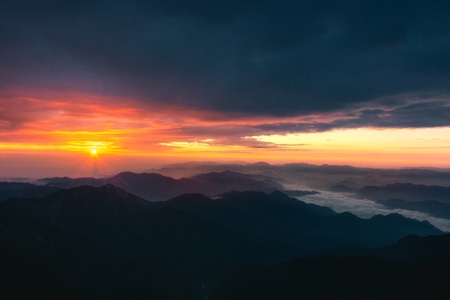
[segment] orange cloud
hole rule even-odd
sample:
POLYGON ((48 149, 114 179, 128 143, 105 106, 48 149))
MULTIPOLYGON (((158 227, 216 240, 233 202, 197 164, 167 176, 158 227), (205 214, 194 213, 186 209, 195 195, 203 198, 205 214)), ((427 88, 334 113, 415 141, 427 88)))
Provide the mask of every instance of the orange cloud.
MULTIPOLYGON (((92 149, 96 149, 98 156, 116 166, 123 165, 122 159, 139 167, 151 161, 162 162, 157 157, 175 160, 186 159, 245 160, 250 161, 265 160, 271 162, 292 162, 333 163, 378 166, 449 166, 450 132, 448 127, 425 129, 349 129, 297 132, 319 124, 325 129, 330 124, 351 120, 351 114, 335 113, 285 118, 236 116, 166 105, 155 107, 130 99, 116 99, 76 93, 65 94, 37 91, 33 94, 17 92, 0 94, 0 155, 11 157, 19 153, 30 155, 44 154, 50 164, 57 157, 77 153, 87 158, 92 149)), ((4 159, 6 164, 14 164, 4 159)))

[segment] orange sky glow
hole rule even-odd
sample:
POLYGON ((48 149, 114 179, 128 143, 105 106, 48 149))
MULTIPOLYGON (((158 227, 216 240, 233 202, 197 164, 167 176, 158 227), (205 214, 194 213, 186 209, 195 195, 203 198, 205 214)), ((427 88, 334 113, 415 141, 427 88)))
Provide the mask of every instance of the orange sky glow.
MULTIPOLYGON (((345 164, 372 167, 450 167, 450 127, 422 128, 400 128, 394 129, 364 128, 335 129, 319 132, 288 133, 263 133, 254 128, 260 124, 275 124, 286 121, 290 118, 229 116, 217 112, 203 111, 181 107, 160 105, 155 107, 145 106, 129 99, 109 99, 73 93, 64 96, 48 93, 50 95, 33 97, 6 96, 0 97, 0 113, 9 117, 0 121, 0 177, 15 176, 102 176, 125 170, 143 171, 168 163, 186 161, 241 161, 245 162, 266 161, 273 164, 301 162, 317 164, 345 164)), ((338 117, 330 113, 300 118, 302 122, 323 122, 338 117)), ((298 121, 300 117, 291 119, 298 121)))

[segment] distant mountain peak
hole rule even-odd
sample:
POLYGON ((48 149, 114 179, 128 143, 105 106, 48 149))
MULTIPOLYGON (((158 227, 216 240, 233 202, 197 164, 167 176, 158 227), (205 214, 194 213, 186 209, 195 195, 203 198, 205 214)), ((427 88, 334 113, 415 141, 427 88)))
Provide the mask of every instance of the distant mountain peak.
POLYGON ((93 205, 107 206, 114 205, 116 206, 120 203, 127 203, 123 205, 142 205, 149 206, 149 202, 122 189, 112 184, 106 184, 97 188, 89 185, 85 185, 72 188, 59 190, 47 196, 39 198, 31 198, 15 199, 8 201, 11 205, 22 205, 36 207, 48 208, 57 206, 59 208, 66 206, 66 208, 71 206, 76 207, 89 207, 93 205))
POLYGON ((141 173, 137 173, 129 171, 125 171, 113 176, 109 179, 115 178, 126 177, 146 177, 161 178, 165 178, 174 180, 173 178, 169 177, 156 173, 146 173, 148 172, 141 173))
POLYGON ((278 190, 276 190, 270 193, 270 195, 274 197, 283 198, 290 198, 289 196, 282 192, 278 190))
POLYGON ((251 198, 254 197, 262 197, 266 198, 271 196, 266 193, 258 191, 229 191, 231 192, 227 192, 220 195, 222 198, 237 197, 251 198))
POLYGON ((209 202, 214 200, 202 194, 196 193, 187 193, 173 198, 167 201, 168 202, 193 202, 191 201, 200 202, 209 202))
POLYGON ((233 171, 227 170, 223 170, 225 171, 215 171, 211 172, 203 173, 198 174, 191 177, 193 179, 207 179, 211 178, 235 177, 248 177, 252 175, 250 175, 241 173, 233 171))
POLYGON ((111 192, 118 193, 124 193, 129 194, 129 193, 122 189, 112 184, 107 183, 107 184, 97 187, 96 187, 89 185, 84 185, 68 189, 58 191, 54 194, 80 193, 78 192, 93 192, 108 193, 110 194, 111 192))

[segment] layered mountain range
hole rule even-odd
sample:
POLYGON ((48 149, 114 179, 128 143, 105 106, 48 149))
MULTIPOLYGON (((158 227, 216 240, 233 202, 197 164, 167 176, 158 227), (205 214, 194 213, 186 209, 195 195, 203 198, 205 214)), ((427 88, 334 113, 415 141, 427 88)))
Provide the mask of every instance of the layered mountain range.
MULTIPOLYGON (((177 179, 154 173, 123 173, 103 179, 55 177, 40 180, 40 184, 2 183, 0 189, 0 250, 2 299, 25 297, 58 297, 79 299, 272 299, 276 296, 285 299, 322 299, 331 297, 389 299, 389 295, 398 295, 407 282, 439 290, 450 276, 445 267, 450 260, 450 237, 427 222, 410 219, 398 214, 378 215, 364 219, 348 212, 338 213, 329 208, 301 201, 301 196, 318 193, 314 191, 285 190, 276 177, 223 171, 205 173, 177 179), (334 294, 330 292, 336 285, 346 288, 334 294), (433 273, 433 278, 423 277, 426 271, 433 273), (352 283, 361 287, 351 291, 352 283), (255 290, 258 285, 264 286, 259 291, 255 290), (335 284, 343 280, 349 284, 335 284)), ((424 295, 423 289, 412 289, 408 296, 424 295)))
MULTIPOLYGON (((230 191, 257 191, 270 192, 276 190, 284 190, 283 186, 275 180, 268 176, 239 173, 225 170, 220 172, 201 173, 193 176, 176 179, 156 173, 143 173, 123 172, 111 177, 99 178, 86 177, 82 178, 56 177, 39 179, 37 185, 27 184, 31 187, 39 188, 50 193, 58 189, 72 188, 87 185, 97 187, 107 184, 111 184, 117 186, 149 201, 162 201, 186 193, 200 193, 208 195, 220 194, 230 191)), ((19 196, 18 189, 13 186, 8 187, 8 183, 4 182, 0 189, 5 196, 0 196, 0 200, 16 196, 15 193, 19 196)))
MULTIPOLYGON (((357 249, 372 249, 389 245, 410 234, 422 236, 437 235, 443 233, 428 223, 405 218, 399 215, 377 216, 370 219, 361 219, 349 213, 339 214, 327 208, 302 202, 277 191, 270 193, 249 191, 245 192, 230 192, 210 198, 201 194, 189 193, 161 202, 150 202, 110 184, 98 187, 84 186, 57 191, 47 196, 36 198, 18 198, 5 201, 0 204, 0 240, 4 259, 9 256, 2 276, 6 276, 13 286, 18 284, 6 272, 15 272, 14 261, 28 274, 19 286, 24 290, 32 291, 36 286, 32 274, 42 271, 49 272, 53 277, 48 279, 64 293, 74 290, 83 298, 87 294, 106 295, 104 289, 114 282, 109 275, 100 279, 89 276, 85 278, 83 274, 92 268, 94 274, 116 274, 120 289, 131 288, 123 270, 134 270, 134 275, 164 281, 154 289, 143 288, 146 295, 170 293, 163 288, 179 284, 180 292, 184 289, 195 298, 205 292, 199 288, 205 282, 214 282, 246 265, 256 265, 281 262, 298 257, 316 257, 337 253, 351 253, 357 249), (54 275, 63 268, 62 279, 54 275)), ((182 299, 180 295, 174 294, 172 299, 182 299)), ((55 292, 49 286, 47 291, 55 292)))

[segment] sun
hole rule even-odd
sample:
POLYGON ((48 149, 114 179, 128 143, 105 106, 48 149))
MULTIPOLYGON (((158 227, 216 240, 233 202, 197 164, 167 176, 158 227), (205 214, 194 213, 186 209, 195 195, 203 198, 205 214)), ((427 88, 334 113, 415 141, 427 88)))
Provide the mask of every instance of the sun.
POLYGON ((98 153, 96 149, 91 149, 90 153, 92 157, 93 156, 97 156, 98 153))

